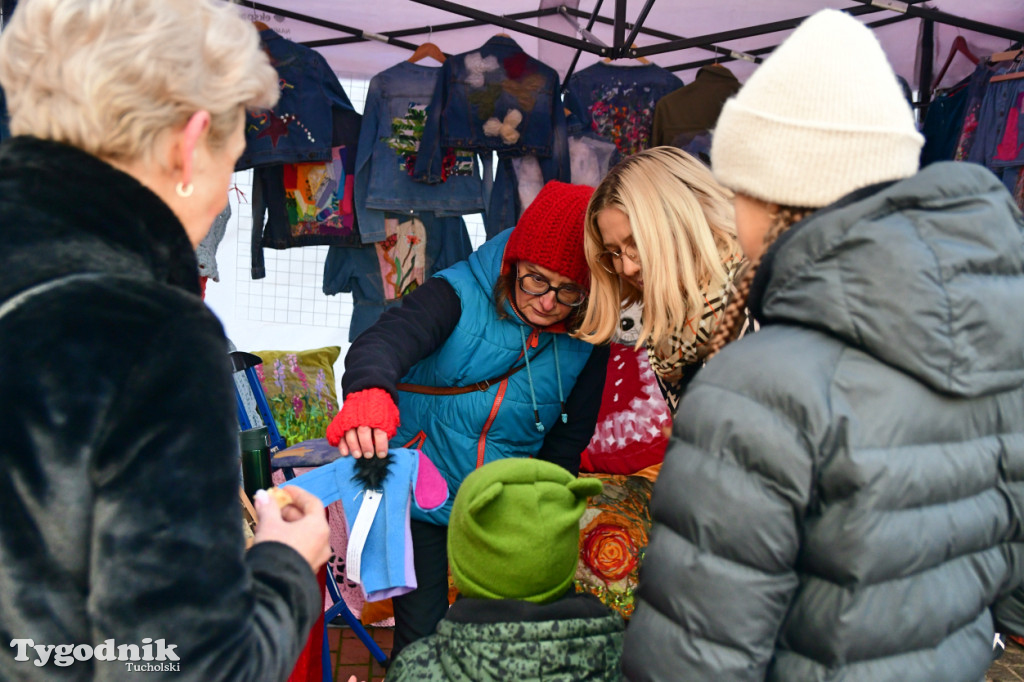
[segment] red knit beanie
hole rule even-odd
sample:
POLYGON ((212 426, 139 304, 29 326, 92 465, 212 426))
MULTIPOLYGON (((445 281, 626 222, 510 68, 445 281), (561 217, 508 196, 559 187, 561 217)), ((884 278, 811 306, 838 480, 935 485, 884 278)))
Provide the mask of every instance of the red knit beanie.
POLYGON ((502 273, 509 272, 519 260, 532 262, 554 271, 589 290, 589 272, 584 253, 584 218, 593 187, 550 181, 545 185, 522 215, 513 231, 505 248, 502 273))

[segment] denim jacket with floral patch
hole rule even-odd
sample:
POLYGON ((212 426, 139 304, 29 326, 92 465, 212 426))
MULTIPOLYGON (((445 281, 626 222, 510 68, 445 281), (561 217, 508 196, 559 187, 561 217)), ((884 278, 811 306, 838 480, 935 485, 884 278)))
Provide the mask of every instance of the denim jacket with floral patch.
POLYGON ((621 156, 628 156, 649 147, 656 103, 661 97, 683 86, 683 82, 671 72, 655 64, 622 66, 598 62, 573 75, 569 80, 565 102, 574 120, 578 120, 583 130, 590 130, 605 139, 615 143, 621 156))
POLYGON ((538 155, 547 179, 569 180, 566 126, 564 110, 559 97, 559 77, 555 70, 526 54, 514 40, 503 36, 494 36, 478 49, 449 58, 442 67, 427 113, 425 128, 416 162, 414 180, 430 183, 441 182, 443 148, 464 148, 482 152, 495 151, 501 157, 538 155))
POLYGON ((442 184, 430 185, 413 181, 412 176, 424 128, 427 107, 434 92, 440 68, 405 62, 401 62, 372 77, 368 88, 355 166, 355 205, 363 243, 382 241, 386 238, 385 219, 387 211, 430 211, 439 216, 478 213, 484 209, 481 181, 475 151, 449 149, 443 154, 442 184))

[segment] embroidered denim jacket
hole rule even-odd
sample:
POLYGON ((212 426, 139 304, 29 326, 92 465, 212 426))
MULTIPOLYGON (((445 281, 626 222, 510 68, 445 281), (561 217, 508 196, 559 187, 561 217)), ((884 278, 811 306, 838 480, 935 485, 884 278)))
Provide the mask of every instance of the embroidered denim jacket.
POLYGON ((564 109, 559 97, 559 77, 555 70, 528 55, 509 37, 494 36, 479 49, 449 58, 442 67, 427 113, 425 129, 416 162, 414 180, 430 183, 440 182, 444 147, 465 148, 481 152, 496 151, 500 157, 538 155, 547 178, 568 181, 568 156, 564 109))
POLYGON ((263 45, 278 73, 281 92, 280 100, 273 109, 248 113, 245 121, 246 149, 236 164, 236 170, 282 163, 330 161, 332 146, 353 145, 358 141, 360 118, 324 57, 312 49, 283 38, 271 29, 260 32, 263 45))
POLYGON ((663 96, 683 86, 683 82, 671 72, 657 65, 615 66, 601 61, 574 74, 569 80, 565 101, 573 120, 578 120, 583 130, 591 130, 603 138, 615 143, 620 153, 625 157, 649 147, 656 102, 663 96))
POLYGON ((368 243, 386 239, 385 211, 431 211, 438 215, 458 215, 482 212, 484 207, 479 167, 474 151, 446 149, 443 182, 434 186, 416 182, 411 177, 423 133, 426 110, 434 91, 441 68, 402 62, 374 76, 369 82, 355 167, 355 203, 362 241, 368 243))

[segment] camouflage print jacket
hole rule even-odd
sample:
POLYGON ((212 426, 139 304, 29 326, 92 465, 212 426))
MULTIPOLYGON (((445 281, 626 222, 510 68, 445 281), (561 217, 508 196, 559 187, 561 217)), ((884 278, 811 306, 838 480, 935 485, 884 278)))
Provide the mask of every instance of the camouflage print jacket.
POLYGON ((403 681, 497 682, 542 680, 546 682, 609 681, 622 679, 619 666, 624 626, 623 620, 590 595, 571 594, 551 604, 539 605, 517 600, 490 600, 462 598, 451 607, 434 634, 407 646, 391 665, 386 678, 388 682, 403 681))

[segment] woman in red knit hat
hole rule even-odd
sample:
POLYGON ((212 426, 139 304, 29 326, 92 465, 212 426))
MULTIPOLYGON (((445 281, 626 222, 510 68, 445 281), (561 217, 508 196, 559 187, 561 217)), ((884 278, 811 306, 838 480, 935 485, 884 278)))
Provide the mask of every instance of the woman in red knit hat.
POLYGON ((609 351, 571 337, 585 308, 591 279, 583 250, 584 219, 592 188, 550 181, 523 214, 516 227, 495 236, 467 259, 431 278, 356 339, 346 357, 342 383, 344 404, 326 433, 342 456, 385 457, 389 447, 419 447, 445 477, 450 491, 449 503, 432 513, 413 508, 411 529, 417 589, 394 599, 396 627, 392 656, 411 642, 432 633, 448 608, 446 533, 452 501, 466 475, 487 462, 512 457, 533 457, 559 464, 576 476, 581 456, 595 429, 609 351))

